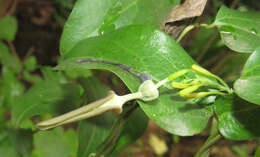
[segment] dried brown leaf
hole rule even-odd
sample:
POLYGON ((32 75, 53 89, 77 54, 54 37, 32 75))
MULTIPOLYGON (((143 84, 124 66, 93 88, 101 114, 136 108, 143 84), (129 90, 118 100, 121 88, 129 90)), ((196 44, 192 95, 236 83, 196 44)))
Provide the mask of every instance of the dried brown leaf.
POLYGON ((185 19, 190 18, 197 16, 200 16, 203 12, 204 9, 207 2, 207 0, 187 0, 181 5, 177 6, 172 9, 165 23, 173 22, 178 21, 185 19))

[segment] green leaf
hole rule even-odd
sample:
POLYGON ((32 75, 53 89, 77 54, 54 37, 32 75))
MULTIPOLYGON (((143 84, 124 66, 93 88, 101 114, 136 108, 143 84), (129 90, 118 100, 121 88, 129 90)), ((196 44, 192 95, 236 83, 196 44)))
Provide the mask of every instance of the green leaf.
POLYGON ((260 145, 258 145, 258 147, 254 155, 254 157, 260 157, 260 145))
POLYGON ((251 55, 248 59, 243 69, 241 77, 243 78, 254 77, 260 77, 260 47, 258 47, 251 55))
MULTIPOLYGON (((169 36, 158 30, 147 26, 138 25, 125 27, 99 37, 95 37, 84 40, 78 44, 63 58, 67 59, 56 68, 61 70, 74 69, 107 69, 119 76, 132 92, 136 92, 140 84, 140 80, 118 66, 98 62, 98 63, 93 62, 81 63, 76 62, 78 58, 96 58, 108 60, 118 63, 121 63, 132 67, 132 70, 139 73, 148 73, 152 75, 155 82, 164 79, 176 71, 189 68, 195 63, 178 44, 173 41, 169 36)), ((196 134, 200 132, 205 128, 212 113, 210 106, 207 107, 196 104, 192 104, 185 99, 176 96, 177 90, 169 90, 170 86, 168 85, 160 89, 161 94, 158 100, 147 102, 138 101, 141 107, 147 115, 150 118, 161 127, 170 132, 178 135, 187 136, 196 134)))
POLYGON ((23 71, 22 75, 23 79, 33 84, 38 83, 42 81, 42 77, 38 74, 34 74, 27 71, 23 71))
POLYGON ((16 151, 11 139, 6 130, 1 130, 0 135, 0 154, 4 154, 5 157, 19 157, 19 155, 16 151))
POLYGON ((33 132, 30 130, 18 129, 20 130, 8 130, 8 133, 13 142, 14 147, 15 145, 16 152, 17 152, 21 155, 26 156, 30 156, 33 146, 33 136, 32 138, 33 132))
POLYGON ((250 53, 252 52, 259 46, 260 42, 260 12, 242 12, 230 9, 224 6, 222 6, 218 12, 214 24, 218 26, 221 36, 222 39, 226 46, 235 51, 243 53, 250 53))
POLYGON ((260 105, 260 96, 259 98, 260 92, 260 83, 259 85, 260 79, 260 48, 259 46, 248 59, 243 69, 242 73, 241 78, 236 81, 234 85, 235 92, 242 98, 252 103, 254 103, 260 105))
POLYGON ((82 121, 79 123, 78 130, 79 149, 78 150, 78 157, 87 157, 92 153, 96 153, 103 142, 109 134, 110 130, 110 129, 115 118, 115 117, 112 112, 107 112, 99 116, 97 116, 86 121, 82 121))
POLYGON ((215 104, 216 108, 216 113, 218 117, 219 123, 219 130, 221 134, 225 137, 229 139, 236 140, 244 140, 253 138, 260 137, 260 120, 259 116, 260 112, 260 106, 258 105, 252 104, 243 100, 236 96, 228 96, 226 97, 220 97, 220 98, 216 100, 215 104))
MULTIPOLYGON (((94 153, 98 151, 98 149, 108 135, 113 122, 115 119, 115 115, 111 112, 107 112, 103 114, 90 119, 86 120, 80 122, 78 128, 78 140, 79 142, 78 157, 87 157, 92 153, 94 153)), ((93 77, 89 77, 91 78, 83 79, 83 78, 79 80, 80 83, 83 87, 87 95, 87 99, 89 103, 99 99, 103 98, 107 95, 108 91, 108 87, 103 84, 93 77)))
POLYGON ((65 132, 62 128, 59 127, 49 131, 41 131, 35 134, 34 135, 34 142, 35 150, 44 157, 72 157, 76 156, 77 146, 77 137, 74 130, 70 129, 69 130, 65 132))
POLYGON ((72 12, 67 21, 64 27, 64 30, 61 38, 60 49, 61 54, 63 55, 70 51, 78 42, 89 37, 98 35, 99 31, 101 34, 109 32, 118 28, 124 26, 132 24, 145 24, 153 26, 159 27, 172 7, 175 5, 177 0, 161 0, 159 4, 157 0, 109 0, 111 1, 103 0, 95 1, 89 0, 77 0, 72 12))
POLYGON ((122 132, 117 141, 111 153, 110 157, 118 156, 121 151, 134 142, 141 136, 143 135, 147 127, 148 123, 148 118, 143 111, 139 108, 137 108, 129 117, 125 123, 122 132))
MULTIPOLYGON (((108 147, 114 148, 113 155, 114 156, 127 146, 132 143, 143 134, 146 128, 148 121, 148 119, 140 109, 137 109, 128 116, 123 119, 124 120, 120 119, 116 121, 113 128, 116 128, 116 132, 110 130, 113 124, 116 119, 116 117, 112 112, 108 112, 96 117, 80 122, 78 130, 79 138, 79 144, 78 157, 88 157, 92 153, 96 153, 100 151, 101 147, 104 147, 104 140, 111 138, 113 139, 112 141, 117 142, 114 144, 108 142, 108 147), (116 134, 114 138, 114 133, 116 134)), ((88 100, 91 102, 101 98, 105 97, 108 91, 108 88, 96 79, 93 77, 86 79, 81 79, 81 83, 86 91, 88 100)), ((126 115, 123 112, 122 115, 126 115)))
POLYGON ((34 71, 37 67, 37 61, 35 56, 31 56, 29 57, 25 60, 24 65, 26 70, 32 72, 30 71, 34 71))
POLYGON ((13 105, 15 102, 17 97, 22 95, 24 92, 25 88, 23 84, 18 80, 13 70, 5 67, 2 70, 2 79, 3 77, 2 88, 3 92, 0 94, 3 94, 4 98, 4 104, 13 105))
POLYGON ((0 147, 0 152, 2 155, 3 153, 5 157, 19 157, 18 153, 16 152, 13 146, 14 145, 9 144, 11 145, 5 144, 1 144, 0 147))
POLYGON ((65 76, 63 72, 59 72, 58 70, 58 72, 53 70, 53 68, 49 66, 44 66, 40 68, 43 76, 45 80, 49 80, 58 82, 64 84, 64 83, 68 83, 69 81, 67 77, 65 76))
POLYGON ((4 39, 9 41, 13 41, 15 37, 17 30, 17 21, 15 17, 9 16, 5 16, 7 17, 0 18, 0 39, 4 39))
POLYGON ((15 58, 14 57, 9 50, 9 49, 4 43, 0 42, 0 61, 2 65, 11 69, 17 73, 21 71, 22 67, 21 63, 15 58))
POLYGON ((68 111, 75 108, 71 106, 76 106, 79 100, 80 95, 79 92, 79 86, 72 84, 59 84, 58 82, 54 81, 43 81, 39 83, 34 85, 28 92, 23 95, 18 97, 13 105, 12 112, 12 120, 15 127, 19 127, 22 122, 34 115, 46 113, 50 113, 53 114, 61 112, 68 111))

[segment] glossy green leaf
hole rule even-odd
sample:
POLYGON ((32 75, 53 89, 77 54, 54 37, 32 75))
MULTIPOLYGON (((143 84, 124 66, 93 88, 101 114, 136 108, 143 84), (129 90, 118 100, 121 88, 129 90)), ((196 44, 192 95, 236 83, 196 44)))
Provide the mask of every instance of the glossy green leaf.
POLYGON ((236 81, 234 85, 235 92, 242 98, 252 103, 254 103, 260 105, 260 96, 259 98, 260 92, 260 51, 260 47, 256 49, 248 59, 246 63, 242 72, 241 78, 236 81))
POLYGON ((229 139, 236 140, 244 140, 253 138, 260 137, 260 117, 259 119, 260 111, 260 106, 258 105, 252 104, 243 100, 236 96, 228 96, 226 97, 220 97, 220 98, 216 100, 215 104, 216 108, 216 113, 218 117, 219 125, 219 130, 221 134, 225 137, 229 139))
POLYGON ((214 24, 218 26, 222 39, 226 46, 235 51, 243 53, 250 53, 252 52, 259 46, 260 42, 260 12, 242 12, 230 9, 224 6, 222 6, 217 15, 214 24))
POLYGON ((80 41, 89 37, 98 35, 98 31, 101 34, 109 32, 118 28, 124 26, 132 24, 145 24, 155 26, 159 28, 168 13, 173 6, 180 2, 177 0, 163 0, 159 3, 155 0, 100 0, 96 1, 88 0, 77 0, 72 12, 65 25, 63 33, 61 39, 60 50, 62 55, 70 51, 72 47, 80 41))
MULTIPOLYGON (((132 143, 143 134, 145 130, 147 125, 148 119, 140 109, 133 112, 125 119, 122 120, 120 119, 115 122, 116 116, 112 112, 108 112, 96 117, 91 118, 91 119, 80 122, 78 129, 79 140, 79 144, 78 157, 88 157, 90 154, 99 152, 103 146, 106 150, 104 142, 107 139, 112 138, 112 142, 116 142, 115 144, 107 143, 109 147, 113 146, 114 150, 113 152, 114 156, 127 146, 132 143), (110 131, 111 127, 115 121, 114 127, 117 130, 110 131), (138 122, 136 121, 138 118, 138 122)), ((106 96, 108 91, 108 88, 96 79, 93 77, 85 79, 80 79, 80 83, 83 85, 85 90, 87 94, 87 98, 90 102, 102 98, 106 96)))
POLYGON ((43 157, 74 157, 76 156, 77 146, 77 137, 74 130, 70 129, 66 131, 63 131, 63 129, 59 127, 49 131, 41 131, 35 134, 34 135, 34 142, 35 150, 43 157))
MULTIPOLYGON (((139 73, 148 73, 152 75, 155 82, 156 82, 165 78, 169 75, 179 70, 189 68, 195 63, 186 53, 183 49, 168 36, 159 30, 147 26, 143 26, 131 26, 125 27, 99 37, 95 37, 84 40, 78 44, 64 57, 65 61, 56 68, 63 70, 72 69, 107 69, 119 76, 132 92, 136 92, 138 87, 141 83, 140 80, 118 66, 111 65, 104 63, 97 63, 93 62, 83 63, 78 63, 77 58, 96 58, 108 60, 118 63, 121 63, 132 67, 133 70, 139 73)), ((179 135, 187 136, 196 134, 200 132, 205 128, 212 113, 210 107, 203 106, 196 104, 192 104, 185 99, 176 96, 176 90, 169 90, 169 86, 160 89, 161 94, 158 100, 145 103, 139 100, 141 107, 150 119, 169 132, 179 135)))
POLYGON ((256 77, 260 77, 260 47, 258 47, 251 55, 248 59, 243 69, 242 73, 241 78, 256 77))
POLYGON ((68 111, 74 108, 75 107, 71 107, 74 106, 78 103, 80 95, 79 92, 79 88, 77 85, 71 84, 60 84, 56 81, 43 81, 37 84, 36 84, 26 93, 25 94, 18 97, 12 107, 12 118, 13 124, 17 127, 19 127, 22 122, 27 119, 34 115, 46 113, 50 113, 53 114, 58 113, 63 111, 64 112, 68 111))
POLYGON ((11 69, 15 72, 16 72, 16 73, 21 71, 22 67, 21 63, 16 59, 12 55, 8 47, 2 42, 0 42, 0 62, 2 65, 11 69))
POLYGON ((17 30, 17 21, 15 17, 9 16, 5 16, 7 17, 0 18, 0 39, 4 39, 9 41, 13 41, 15 37, 17 30))

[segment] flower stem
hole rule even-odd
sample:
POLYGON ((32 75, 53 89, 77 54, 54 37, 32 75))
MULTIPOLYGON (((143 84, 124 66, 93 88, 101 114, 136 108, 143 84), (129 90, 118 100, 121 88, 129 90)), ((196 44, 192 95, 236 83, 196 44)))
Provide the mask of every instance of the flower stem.
POLYGON ((178 43, 182 40, 185 35, 193 29, 197 27, 203 27, 207 29, 210 29, 217 26, 214 24, 215 23, 209 25, 207 24, 203 24, 205 23, 201 24, 193 24, 188 26, 183 30, 181 34, 178 38, 176 42, 178 43))
POLYGON ((219 133, 218 130, 218 124, 216 119, 214 117, 210 133, 210 135, 206 141, 196 154, 195 157, 202 157, 206 156, 207 153, 207 156, 210 152, 210 148, 222 137, 219 133))
POLYGON ((155 85, 157 89, 158 88, 159 88, 163 85, 169 81, 168 77, 160 81, 155 85))

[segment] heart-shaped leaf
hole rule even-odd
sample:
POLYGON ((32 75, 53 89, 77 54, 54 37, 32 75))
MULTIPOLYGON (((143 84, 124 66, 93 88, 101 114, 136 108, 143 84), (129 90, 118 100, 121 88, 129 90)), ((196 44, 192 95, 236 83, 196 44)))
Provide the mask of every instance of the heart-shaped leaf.
POLYGON ((225 44, 227 46, 231 49, 238 52, 247 53, 251 53, 259 46, 260 42, 260 12, 242 12, 235 10, 230 9, 224 6, 222 6, 218 12, 214 24, 217 25, 220 31, 221 37, 225 44))
MULTIPOLYGON (((140 84, 140 80, 132 75, 118 66, 112 65, 106 63, 94 62, 78 63, 77 58, 95 58, 102 59, 124 64, 132 67, 132 70, 139 73, 148 73, 152 75, 155 82, 156 82, 165 78, 169 75, 179 70, 189 68, 195 63, 178 44, 173 41, 169 36, 162 32, 151 27, 139 25, 140 26, 128 26, 106 34, 102 36, 85 39, 75 46, 68 54, 64 56, 65 61, 58 66, 57 68, 61 70, 74 69, 106 69, 111 71, 120 77, 132 92, 136 92, 140 84)), ((212 112, 210 107, 201 106, 197 104, 192 104, 188 101, 175 95, 177 90, 170 90, 168 85, 160 89, 160 99, 149 102, 138 101, 141 107, 147 115, 150 118, 163 128, 172 133, 185 136, 196 134, 200 132, 206 127, 208 120, 211 116, 212 112)))
POLYGON ((256 49, 248 59, 246 63, 242 72, 241 78, 236 81, 234 85, 235 92, 242 98, 252 103, 254 103, 260 105, 260 61, 260 47, 256 49))
POLYGON ((159 28, 163 21, 166 17, 171 8, 175 5, 179 3, 179 0, 161 0, 159 4, 157 0, 109 0, 111 1, 103 0, 94 1, 92 0, 77 0, 72 12, 65 24, 63 33, 61 38, 60 49, 62 55, 68 52, 76 44, 80 41, 89 37, 98 35, 98 31, 101 34, 109 32, 118 28, 124 26, 132 24, 145 24, 157 27, 159 28))
POLYGON ((222 135, 227 138, 234 140, 245 140, 247 139, 260 137, 260 117, 259 119, 260 111, 260 106, 258 105, 252 104, 243 100, 236 96, 228 96, 226 97, 222 97, 216 100, 215 104, 216 108, 216 113, 218 117, 219 125, 219 130, 222 135))

